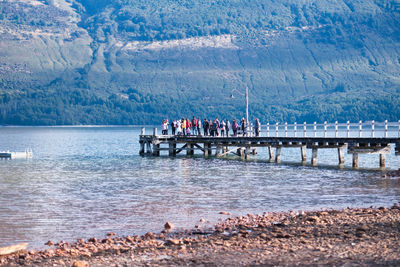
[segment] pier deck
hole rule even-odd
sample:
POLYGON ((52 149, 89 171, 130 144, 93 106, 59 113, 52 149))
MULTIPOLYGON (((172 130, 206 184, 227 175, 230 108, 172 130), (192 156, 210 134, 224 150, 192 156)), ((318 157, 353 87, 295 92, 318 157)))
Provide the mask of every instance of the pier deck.
POLYGON ((224 137, 192 135, 188 136, 182 135, 157 135, 156 127, 151 135, 146 135, 144 127, 139 138, 140 148, 139 155, 145 155, 160 156, 161 151, 168 151, 168 156, 175 156, 180 153, 186 151, 186 156, 194 155, 195 151, 200 151, 205 157, 212 156, 222 157, 228 154, 233 154, 247 159, 252 155, 257 154, 257 147, 268 147, 270 162, 275 162, 280 163, 282 148, 295 147, 300 148, 301 161, 306 162, 306 149, 312 149, 311 164, 316 166, 318 161, 318 149, 337 149, 338 153, 338 165, 344 164, 344 154, 346 149, 348 154, 352 154, 353 158, 352 164, 353 168, 358 168, 359 165, 358 154, 378 154, 380 159, 380 167, 384 168, 386 164, 386 155, 391 153, 391 145, 395 145, 395 154, 400 156, 400 132, 398 137, 389 137, 386 131, 382 137, 375 137, 374 131, 369 137, 362 137, 361 130, 358 137, 351 137, 349 133, 349 127, 347 127, 347 133, 344 133, 345 137, 338 137, 338 131, 336 130, 335 136, 327 136, 326 127, 321 137, 317 135, 315 130, 312 137, 307 136, 306 132, 300 137, 296 136, 288 137, 287 124, 285 127, 285 136, 280 137, 277 128, 276 136, 270 136, 269 128, 266 136, 234 136, 224 137))

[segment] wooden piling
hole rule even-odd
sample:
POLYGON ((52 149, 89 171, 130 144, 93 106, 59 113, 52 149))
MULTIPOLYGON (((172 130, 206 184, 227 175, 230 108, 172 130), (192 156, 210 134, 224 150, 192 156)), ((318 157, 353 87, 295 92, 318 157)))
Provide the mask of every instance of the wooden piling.
POLYGON ((186 152, 188 156, 190 156, 194 155, 194 145, 192 143, 188 143, 186 148, 186 152))
POLYGON ((169 145, 169 156, 176 156, 176 143, 174 142, 170 142, 169 145))
POLYGON ((354 168, 358 168, 359 166, 359 160, 358 153, 353 153, 353 157, 352 166, 354 168))
POLYGON ((306 146, 304 145, 302 146, 301 147, 301 158, 302 162, 305 162, 307 157, 306 150, 306 146))
POLYGON ((338 159, 339 165, 345 164, 344 163, 344 147, 339 147, 338 150, 338 159))
POLYGON ((204 152, 204 157, 208 157, 211 153, 209 155, 209 143, 204 143, 203 145, 204 149, 203 154, 204 152))
POLYGON ((274 148, 271 146, 268 147, 269 153, 269 160, 270 162, 274 162, 275 160, 274 152, 274 148))
POLYGON ((380 168, 385 168, 386 164, 386 154, 379 154, 380 158, 380 168))
POLYGON ((276 157, 275 159, 276 163, 280 163, 281 161, 281 147, 279 146, 277 147, 276 148, 276 157))
POLYGON ((145 151, 145 145, 143 141, 140 141, 139 144, 140 144, 140 148, 139 153, 140 155, 144 155, 145 151))
POLYGON ((318 149, 315 147, 313 147, 312 150, 312 157, 311 162, 312 166, 317 166, 317 159, 318 149))
POLYGON ((249 157, 250 153, 250 149, 247 145, 245 148, 244 156, 246 160, 250 158, 250 155, 249 157))
POLYGON ((153 153, 152 151, 153 156, 160 156, 160 144, 153 144, 153 153))

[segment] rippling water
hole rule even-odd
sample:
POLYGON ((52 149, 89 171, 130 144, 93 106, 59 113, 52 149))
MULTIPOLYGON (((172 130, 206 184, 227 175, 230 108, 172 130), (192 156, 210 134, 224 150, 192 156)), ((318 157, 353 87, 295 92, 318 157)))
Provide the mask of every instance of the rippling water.
MULTIPOLYGON (((225 159, 180 156, 176 158, 162 157, 140 157, 138 139, 140 129, 136 127, 1 127, 0 132, 0 150, 23 151, 27 148, 33 148, 34 158, 28 159, 0 160, 0 246, 21 242, 29 242, 31 248, 43 248, 46 241, 74 240, 78 238, 101 237, 111 231, 120 235, 141 234, 150 231, 159 232, 167 220, 179 227, 192 228, 202 217, 213 223, 225 216, 217 214, 221 211, 228 211, 235 215, 272 211, 327 208, 343 208, 349 206, 388 206, 400 200, 400 183, 398 179, 383 177, 384 172, 375 169, 379 164, 378 155, 360 155, 360 171, 351 170, 351 156, 346 154, 346 166, 341 169, 337 167, 337 150, 318 150, 319 168, 300 165, 300 149, 282 149, 282 164, 267 163, 268 151, 260 149, 258 155, 246 162, 233 157, 225 159)), ((396 169, 400 167, 400 158, 391 154, 387 159, 388 168, 396 169)))

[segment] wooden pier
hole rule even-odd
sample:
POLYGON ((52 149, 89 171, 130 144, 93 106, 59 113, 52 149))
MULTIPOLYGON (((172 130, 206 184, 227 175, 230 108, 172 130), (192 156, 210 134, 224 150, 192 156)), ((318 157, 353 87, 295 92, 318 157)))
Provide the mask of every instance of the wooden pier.
POLYGON ((357 136, 352 136, 351 126, 348 122, 343 128, 337 123, 331 128, 336 130, 329 136, 328 127, 327 123, 320 124, 319 132, 317 123, 312 124, 311 133, 307 132, 307 124, 302 125, 304 129, 302 136, 298 136, 297 128, 297 124, 290 125, 284 124, 283 130, 276 125, 274 136, 272 136, 269 124, 266 125, 267 131, 263 134, 267 136, 255 136, 251 133, 241 136, 236 136, 222 137, 193 135, 189 136, 181 135, 158 135, 155 127, 151 135, 146 135, 144 127, 139 139, 140 147, 139 155, 146 155, 159 156, 163 151, 167 151, 169 156, 175 156, 182 152, 186 152, 188 156, 194 155, 196 151, 200 151, 206 157, 212 156, 221 157, 230 154, 234 154, 245 159, 249 159, 251 155, 257 154, 257 147, 268 147, 270 162, 281 163, 281 158, 282 148, 300 148, 300 157, 302 162, 306 162, 306 149, 312 149, 311 164, 316 167, 318 161, 318 149, 337 149, 338 161, 339 166, 344 164, 344 156, 346 149, 348 154, 352 154, 352 164, 353 168, 358 168, 359 164, 359 154, 379 154, 380 163, 380 167, 384 168, 386 164, 386 155, 391 153, 391 145, 395 145, 395 154, 400 156, 400 121, 396 129, 395 137, 389 137, 388 132, 388 122, 382 132, 382 136, 375 137, 375 127, 370 127, 367 135, 364 131, 364 135, 370 137, 363 137, 362 126, 358 126, 357 136), (338 131, 342 128, 343 132, 338 131))

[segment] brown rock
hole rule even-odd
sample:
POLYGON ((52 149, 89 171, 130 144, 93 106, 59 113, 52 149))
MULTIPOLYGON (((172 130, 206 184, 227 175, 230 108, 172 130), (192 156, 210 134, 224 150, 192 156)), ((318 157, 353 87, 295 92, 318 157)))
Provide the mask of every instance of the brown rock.
POLYGON ((54 245, 54 242, 49 240, 49 241, 46 242, 45 245, 50 246, 54 245))
POLYGON ((174 245, 179 245, 180 244, 180 240, 178 239, 170 239, 166 241, 168 242, 166 243, 174 245))
POLYGON ((155 236, 155 234, 151 232, 147 232, 144 236, 146 238, 153 239, 155 236))
POLYGON ((219 214, 224 215, 229 215, 231 214, 225 211, 221 211, 220 213, 219 211, 219 214))
POLYGON ((203 218, 201 218, 200 221, 202 223, 204 223, 206 220, 203 218))
POLYGON ((111 232, 107 233, 107 236, 115 236, 115 233, 114 232, 111 232))
POLYGON ((168 222, 166 222, 164 226, 164 229, 167 230, 171 230, 174 226, 172 223, 168 222))
POLYGON ((72 266, 73 267, 89 267, 89 263, 85 261, 75 261, 72 266))
POLYGON ((93 243, 97 243, 99 241, 94 237, 93 237, 88 240, 88 241, 93 243))

